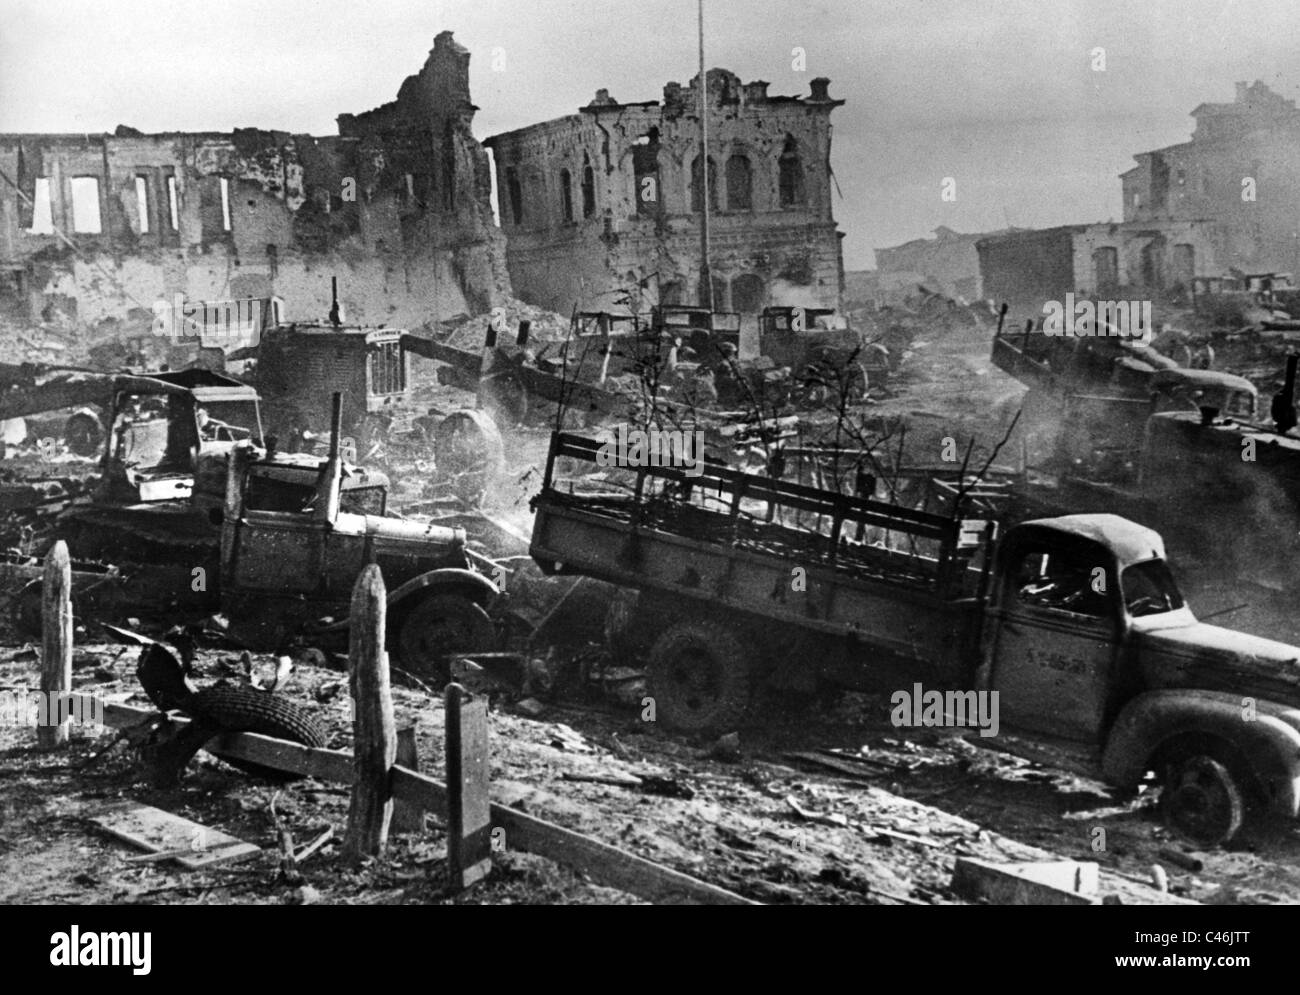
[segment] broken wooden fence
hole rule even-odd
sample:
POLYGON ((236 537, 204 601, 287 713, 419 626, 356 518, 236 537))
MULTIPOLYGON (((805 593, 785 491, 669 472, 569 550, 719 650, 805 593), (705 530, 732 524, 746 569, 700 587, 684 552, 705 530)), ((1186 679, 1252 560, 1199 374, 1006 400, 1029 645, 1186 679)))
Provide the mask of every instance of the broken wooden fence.
MULTIPOLYGON (((354 752, 314 748, 253 733, 226 733, 206 746, 216 756, 245 760, 288 773, 353 785, 343 855, 354 861, 383 852, 395 815, 398 829, 423 828, 424 813, 431 813, 447 826, 449 877, 454 888, 466 888, 489 872, 493 845, 499 838, 508 847, 542 856, 583 873, 593 882, 659 903, 758 904, 741 896, 529 814, 489 801, 486 703, 453 684, 446 690, 446 785, 418 771, 413 734, 395 731, 384 636, 386 594, 378 566, 366 566, 353 589, 348 677, 354 705, 354 752)), ((59 541, 47 558, 42 602, 43 622, 42 688, 49 702, 60 701, 61 714, 90 714, 94 696, 71 692, 72 620, 67 547, 59 541)), ((105 726, 119 729, 133 727, 155 714, 154 710, 107 702, 103 707, 105 726)), ((40 744, 45 748, 67 742, 67 722, 39 729, 40 744)))

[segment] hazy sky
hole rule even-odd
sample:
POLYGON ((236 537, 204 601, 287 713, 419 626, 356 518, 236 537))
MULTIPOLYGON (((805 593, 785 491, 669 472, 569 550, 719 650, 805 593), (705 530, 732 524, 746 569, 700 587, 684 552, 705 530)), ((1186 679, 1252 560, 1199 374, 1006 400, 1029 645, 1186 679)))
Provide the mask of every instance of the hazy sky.
MULTIPOLYGON (((1197 103, 1231 101, 1236 80, 1262 80, 1288 98, 1300 97, 1300 1, 1279 0, 705 0, 707 63, 771 82, 770 93, 806 94, 811 77, 830 76, 830 93, 848 103, 834 112, 833 166, 843 197, 834 203, 849 269, 873 266, 872 249, 928 235, 939 224, 963 231, 1099 220, 1121 216, 1118 174, 1132 166, 1132 153, 1187 140, 1197 103), (956 179, 956 202, 940 199, 944 176, 956 179), (806 50, 807 71, 792 70, 792 48, 806 50), (1105 71, 1091 68, 1097 47, 1105 49, 1105 71)), ((105 132, 122 122, 147 132, 256 126, 325 135, 336 133, 335 114, 362 111, 393 99, 402 80, 420 68, 437 32, 449 28, 471 52, 471 88, 480 138, 575 111, 603 86, 621 101, 660 99, 667 80, 687 81, 696 71, 696 0, 158 0, 0 0, 0 132, 105 132), (495 48, 505 51, 504 71, 491 69, 495 48)))

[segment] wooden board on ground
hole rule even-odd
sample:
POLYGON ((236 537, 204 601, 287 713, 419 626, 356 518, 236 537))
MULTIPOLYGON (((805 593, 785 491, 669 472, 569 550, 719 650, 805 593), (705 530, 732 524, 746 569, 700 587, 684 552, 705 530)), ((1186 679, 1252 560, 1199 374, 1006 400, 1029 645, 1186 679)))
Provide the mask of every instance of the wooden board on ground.
POLYGON ((261 848, 219 831, 154 807, 127 800, 107 805, 89 819, 114 837, 153 853, 184 851, 171 858, 187 870, 199 870, 219 864, 246 859, 261 852, 261 848))

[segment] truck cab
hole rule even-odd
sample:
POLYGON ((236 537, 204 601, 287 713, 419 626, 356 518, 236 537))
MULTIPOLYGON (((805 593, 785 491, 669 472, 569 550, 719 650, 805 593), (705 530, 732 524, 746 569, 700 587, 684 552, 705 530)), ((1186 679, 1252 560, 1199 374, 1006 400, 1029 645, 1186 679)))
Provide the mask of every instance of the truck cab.
POLYGON ((740 314, 733 312, 716 312, 703 307, 684 305, 656 305, 651 311, 651 329, 656 335, 680 337, 694 352, 698 361, 708 364, 716 363, 721 355, 718 347, 727 342, 744 355, 746 350, 742 350, 740 314))
POLYGON ((1158 774, 1165 788, 1162 803, 1174 823, 1203 841, 1222 842, 1236 834, 1252 805, 1293 818, 1300 812, 1300 648, 1199 622, 1185 601, 1166 563, 1163 541, 1156 532, 1114 515, 1072 515, 1028 522, 1011 529, 999 546, 982 639, 977 686, 997 693, 1004 723, 1040 736, 1087 746, 1110 783, 1133 789, 1150 770, 1158 774))
POLYGON ((107 442, 102 461, 101 497, 113 503, 153 502, 188 498, 192 491, 196 464, 204 454, 226 453, 236 442, 262 439, 258 392, 239 381, 208 370, 189 369, 117 378, 110 408, 107 442))
POLYGON ((339 452, 338 415, 330 455, 318 468, 312 487, 291 493, 274 478, 279 466, 248 446, 238 446, 230 453, 221 523, 220 573, 223 605, 230 615, 261 620, 244 635, 246 641, 278 646, 305 628, 319 634, 344 632, 352 588, 364 565, 373 562, 381 567, 387 589, 390 650, 405 670, 436 678, 446 677, 449 654, 494 648, 497 634, 487 612, 499 593, 494 583, 471 567, 464 530, 383 515, 383 486, 360 469, 344 463, 339 452))

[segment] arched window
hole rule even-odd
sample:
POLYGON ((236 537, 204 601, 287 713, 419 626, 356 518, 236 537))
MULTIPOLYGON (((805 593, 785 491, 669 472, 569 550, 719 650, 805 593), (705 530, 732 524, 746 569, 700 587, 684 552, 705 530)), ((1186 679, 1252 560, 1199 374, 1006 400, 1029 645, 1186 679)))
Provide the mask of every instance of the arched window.
POLYGON ((636 205, 638 213, 644 215, 656 215, 660 213, 661 203, 658 156, 659 148, 659 133, 657 128, 651 127, 646 134, 637 139, 632 148, 636 205))
POLYGON ((584 152, 584 165, 582 177, 583 218, 589 218, 595 213, 596 205, 595 195, 594 172, 586 155, 584 152))
POLYGON ((728 210, 750 210, 752 206, 752 170, 749 158, 742 154, 735 154, 728 159, 726 167, 726 193, 728 210))
POLYGON ((792 136, 787 136, 782 153, 779 158, 779 195, 781 207, 801 206, 805 201, 804 173, 796 142, 792 136))
MULTIPOLYGON (((701 159, 698 155, 693 161, 691 175, 691 197, 692 211, 698 213, 703 210, 700 192, 701 188, 701 159)), ((709 156, 708 169, 709 206, 711 210, 716 210, 718 205, 717 196, 717 172, 716 165, 713 159, 709 156)))
POLYGON ((568 169, 561 169, 559 177, 560 187, 562 220, 566 223, 574 222, 573 200, 571 186, 571 175, 568 169))

